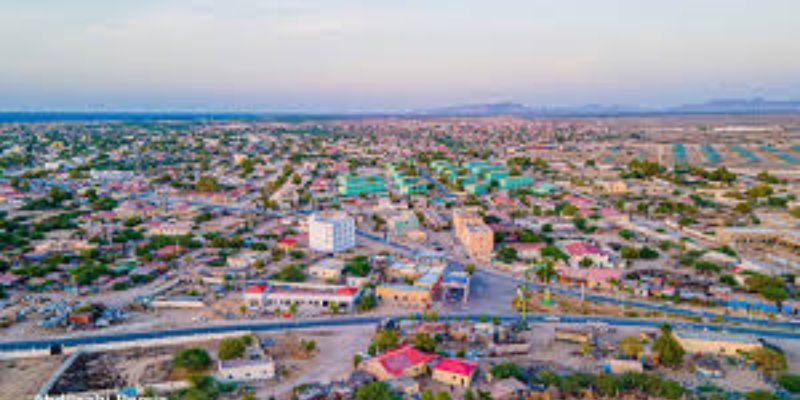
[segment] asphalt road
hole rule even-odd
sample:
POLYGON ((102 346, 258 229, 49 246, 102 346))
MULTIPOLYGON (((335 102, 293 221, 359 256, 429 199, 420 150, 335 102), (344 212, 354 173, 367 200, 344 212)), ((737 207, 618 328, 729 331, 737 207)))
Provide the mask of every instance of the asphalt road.
MULTIPOLYGON (((322 319, 285 321, 253 322, 234 324, 216 325, 155 331, 91 335, 93 336, 51 338, 0 343, 0 352, 27 350, 47 349, 53 346, 83 346, 161 338, 178 337, 207 334, 242 331, 265 332, 309 328, 353 326, 354 325, 377 324, 389 316, 368 316, 364 317, 326 318, 322 319)), ((614 317, 558 315, 528 315, 527 322, 580 323, 600 322, 618 326, 657 327, 666 322, 679 329, 688 329, 722 331, 739 334, 747 334, 765 338, 800 339, 800 332, 794 332, 745 327, 721 326, 714 324, 635 319, 614 317)), ((441 318, 461 319, 465 316, 473 320, 478 320, 481 315, 471 314, 445 314, 441 318)), ((519 320, 520 316, 516 314, 495 315, 505 321, 519 320)), ((395 318, 406 318, 408 314, 391 316, 395 318)))
MULTIPOLYGON (((583 295, 585 299, 596 302, 618 305, 623 304, 628 307, 660 312, 669 314, 703 318, 713 318, 718 316, 712 312, 680 307, 665 303, 619 298, 609 295, 587 292, 583 295)), ((766 327, 788 329, 795 329, 800 328, 800 324, 783 321, 776 321, 765 319, 740 317, 740 316, 721 315, 722 320, 726 322, 758 325, 766 327)), ((413 250, 407 247, 382 238, 376 235, 361 231, 357 231, 357 235, 390 246, 403 253, 413 254, 413 250)), ((496 280, 508 280, 514 283, 511 287, 524 283, 523 279, 515 278, 502 273, 483 268, 479 270, 483 273, 492 277, 496 280)), ((554 293, 578 298, 582 295, 580 290, 551 284, 551 289, 554 293)), ((541 285, 534 283, 529 283, 530 289, 542 289, 541 285)), ((474 309, 471 311, 479 311, 474 309)))

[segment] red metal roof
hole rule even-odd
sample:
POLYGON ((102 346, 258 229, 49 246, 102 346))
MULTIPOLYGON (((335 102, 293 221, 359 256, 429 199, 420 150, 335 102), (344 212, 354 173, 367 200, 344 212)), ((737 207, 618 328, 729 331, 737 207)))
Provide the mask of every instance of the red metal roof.
POLYGON ((246 288, 245 292, 248 293, 258 294, 262 293, 267 290, 268 286, 269 285, 262 284, 260 285, 253 285, 246 288))
POLYGON ((381 364, 388 373, 393 376, 401 376, 405 370, 413 366, 432 361, 438 358, 438 355, 423 352, 416 349, 407 344, 386 352, 377 357, 377 361, 381 364))
POLYGON ((431 367, 434 370, 438 370, 467 377, 472 374, 477 366, 478 362, 454 358, 445 358, 440 360, 431 367))

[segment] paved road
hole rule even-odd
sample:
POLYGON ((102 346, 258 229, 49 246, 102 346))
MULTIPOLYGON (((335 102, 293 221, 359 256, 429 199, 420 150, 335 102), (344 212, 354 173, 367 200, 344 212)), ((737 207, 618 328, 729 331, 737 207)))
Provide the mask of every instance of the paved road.
POLYGON ((441 183, 430 174, 426 169, 422 168, 418 168, 418 173, 424 178, 430 182, 449 200, 455 199, 454 195, 441 183))
MULTIPOLYGON (((285 321, 253 322, 164 330, 115 334, 100 334, 91 336, 51 338, 0 343, 0 352, 27 350, 47 349, 53 346, 84 346, 151 339, 242 331, 265 332, 308 328, 333 327, 376 324, 388 317, 397 318, 407 318, 407 314, 403 315, 326 318, 322 319, 285 321)), ((714 324, 635 319, 615 317, 563 315, 559 316, 545 315, 528 315, 528 322, 588 323, 599 322, 617 326, 658 327, 667 322, 677 329, 689 329, 722 331, 739 334, 747 334, 761 337, 787 339, 800 339, 800 332, 793 332, 744 327, 723 327, 714 324)), ((476 314, 445 314, 441 318, 461 319, 466 317, 476 321, 481 317, 476 314)), ((517 321, 521 317, 516 314, 494 314, 504 321, 517 321)))
MULTIPOLYGON (((677 315, 705 318, 713 318, 718 315, 712 312, 680 307, 664 303, 639 300, 622 299, 609 295, 586 292, 584 298, 591 301, 617 305, 623 304, 628 307, 677 315)), ((722 315, 721 318, 726 322, 758 325, 772 328, 795 329, 800 328, 800 325, 788 322, 754 318, 753 319, 739 316, 722 315)), ((416 253, 412 249, 367 232, 357 231, 358 235, 394 248, 400 252, 410 255, 416 253)), ((577 298, 581 297, 581 290, 573 288, 551 285, 551 289, 554 293, 577 298)), ((497 279, 504 279, 513 281, 516 285, 524 283, 523 279, 513 277, 506 274, 488 269, 481 269, 482 272, 497 279)), ((533 289, 542 289, 541 285, 530 282, 529 287, 533 289)))

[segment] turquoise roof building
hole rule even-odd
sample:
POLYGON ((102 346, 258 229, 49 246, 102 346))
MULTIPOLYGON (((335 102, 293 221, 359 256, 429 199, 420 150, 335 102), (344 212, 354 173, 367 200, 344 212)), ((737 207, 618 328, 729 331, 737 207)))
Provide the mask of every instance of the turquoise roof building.
POLYGON ((379 193, 386 191, 385 183, 380 175, 357 176, 347 175, 342 175, 337 178, 339 195, 346 196, 357 196, 362 194, 379 193))
POLYGON ((470 184, 465 187, 465 190, 470 194, 475 195, 479 195, 486 194, 488 191, 490 185, 487 183, 473 183, 475 184, 470 184))
POLYGON ((533 184, 533 178, 529 176, 516 176, 512 177, 507 177, 499 180, 499 187, 502 189, 514 189, 522 187, 529 186, 533 184))

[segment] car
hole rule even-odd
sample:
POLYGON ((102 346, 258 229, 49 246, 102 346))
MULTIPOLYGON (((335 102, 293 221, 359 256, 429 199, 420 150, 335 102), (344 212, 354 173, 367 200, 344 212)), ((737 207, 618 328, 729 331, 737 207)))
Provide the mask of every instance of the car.
POLYGON ((560 318, 556 316, 548 315, 550 316, 546 316, 544 319, 545 322, 560 322, 560 318))

